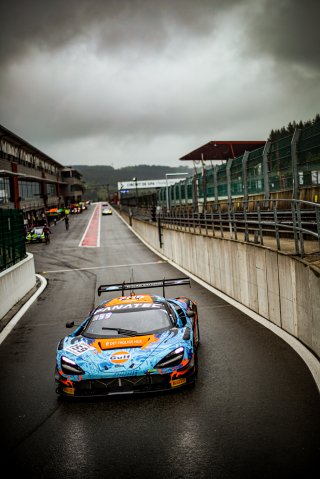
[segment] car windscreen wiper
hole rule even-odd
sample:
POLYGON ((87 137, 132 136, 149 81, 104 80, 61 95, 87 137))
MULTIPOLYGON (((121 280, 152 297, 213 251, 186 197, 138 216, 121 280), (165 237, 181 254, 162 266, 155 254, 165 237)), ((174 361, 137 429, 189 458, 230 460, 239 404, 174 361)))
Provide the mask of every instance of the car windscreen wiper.
POLYGON ((120 328, 104 327, 102 327, 102 330, 108 330, 117 331, 119 335, 120 334, 125 334, 129 336, 134 336, 140 333, 136 332, 138 331, 124 329, 120 328))

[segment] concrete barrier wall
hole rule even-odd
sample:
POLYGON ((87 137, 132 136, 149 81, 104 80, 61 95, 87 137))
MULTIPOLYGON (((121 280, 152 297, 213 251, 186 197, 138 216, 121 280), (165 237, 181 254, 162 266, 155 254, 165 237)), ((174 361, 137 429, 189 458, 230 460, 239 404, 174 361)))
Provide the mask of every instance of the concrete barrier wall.
POLYGON ((28 253, 26 258, 10 268, 0 273, 0 319, 4 317, 8 311, 30 291, 35 286, 36 282, 34 259, 32 254, 28 253))
MULTIPOLYGON (((242 243, 231 240, 201 236, 201 235, 162 228, 162 239, 163 245, 160 249, 158 230, 156 224, 143 222, 133 219, 132 227, 150 246, 163 255, 210 285, 231 297, 281 328, 298 339, 320 358, 320 271, 316 267, 308 265, 300 259, 253 244, 242 243)), ((128 219, 122 213, 123 219, 128 219)))

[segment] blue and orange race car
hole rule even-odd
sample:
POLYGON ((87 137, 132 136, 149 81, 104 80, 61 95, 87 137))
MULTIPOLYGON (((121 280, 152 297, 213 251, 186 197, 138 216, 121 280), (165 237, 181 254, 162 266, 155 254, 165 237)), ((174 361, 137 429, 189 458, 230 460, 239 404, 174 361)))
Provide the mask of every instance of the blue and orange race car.
MULTIPOLYGON (((169 299, 165 299, 165 287, 190 284, 190 278, 176 278, 137 283, 127 283, 98 286, 98 296, 103 292, 122 291, 122 295, 100 303, 74 332, 60 341, 57 351, 55 376, 58 394, 70 397, 87 397, 160 391, 169 390, 195 383, 197 372, 197 349, 200 341, 197 307, 196 303, 184 296, 169 299), (136 289, 163 287, 163 296, 152 294, 135 294, 136 289), (130 294, 124 295, 129 290, 130 294)), ((67 327, 74 327, 74 322, 66 324, 67 327)))

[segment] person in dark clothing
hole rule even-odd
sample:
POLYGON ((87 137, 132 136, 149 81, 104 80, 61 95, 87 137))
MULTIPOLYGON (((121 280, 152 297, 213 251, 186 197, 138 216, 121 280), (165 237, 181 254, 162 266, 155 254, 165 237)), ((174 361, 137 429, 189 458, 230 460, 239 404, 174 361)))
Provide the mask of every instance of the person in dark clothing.
POLYGON ((67 231, 69 228, 69 218, 67 214, 64 219, 65 223, 65 227, 67 231))
POLYGON ((43 228, 43 232, 45 237, 45 242, 47 245, 50 241, 50 237, 51 231, 49 227, 45 224, 43 228))
POLYGON ((154 223, 156 220, 156 206, 152 206, 151 209, 151 218, 154 223))

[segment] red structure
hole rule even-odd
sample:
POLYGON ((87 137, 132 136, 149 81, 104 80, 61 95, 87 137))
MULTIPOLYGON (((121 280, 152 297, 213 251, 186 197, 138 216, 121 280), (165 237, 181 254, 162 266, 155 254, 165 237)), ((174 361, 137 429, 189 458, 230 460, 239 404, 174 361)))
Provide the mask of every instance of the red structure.
POLYGON ((246 151, 251 151, 259 148, 265 145, 266 141, 211 141, 206 144, 196 149, 191 152, 180 158, 180 160, 185 161, 185 160, 197 162, 206 161, 227 160, 231 158, 236 158, 242 155, 246 151))

